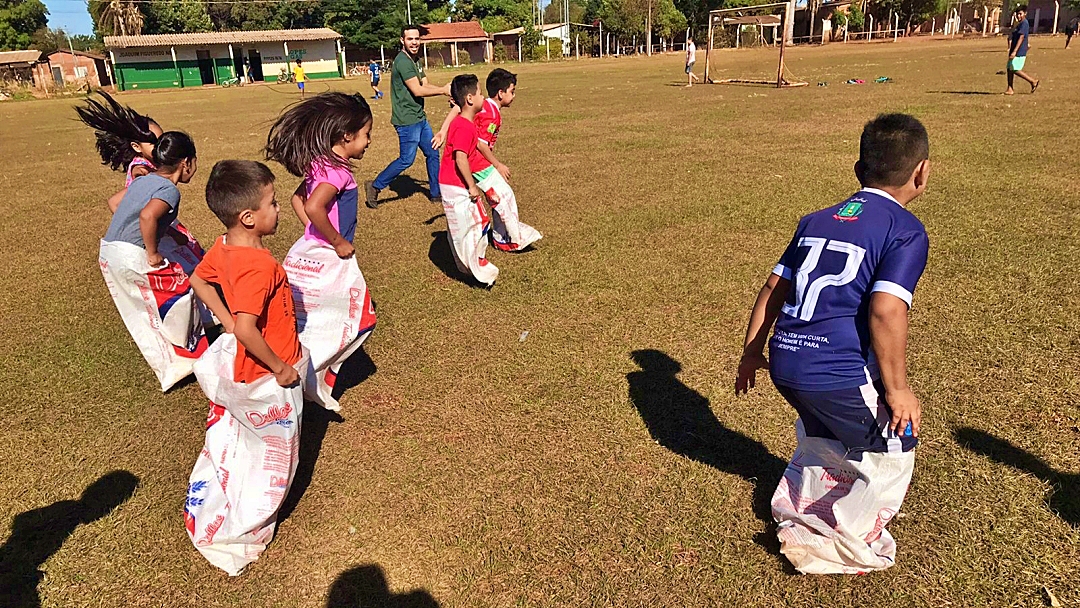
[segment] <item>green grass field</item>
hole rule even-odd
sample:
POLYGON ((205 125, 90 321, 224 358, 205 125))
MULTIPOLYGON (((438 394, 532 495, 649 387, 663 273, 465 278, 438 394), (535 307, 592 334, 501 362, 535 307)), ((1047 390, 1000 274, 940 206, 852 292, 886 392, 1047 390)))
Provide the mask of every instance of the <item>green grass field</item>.
MULTIPOLYGON (((1004 40, 795 47, 789 70, 812 86, 789 90, 715 85, 683 89, 680 55, 521 66, 519 98, 506 115, 499 153, 511 168, 523 218, 546 235, 535 252, 491 255, 502 271, 492 292, 472 288, 446 274, 445 219, 408 180, 396 185, 407 197, 360 213, 356 254, 379 306, 379 325, 365 347, 378 371, 345 393, 341 421, 312 407, 305 412, 299 499, 262 558, 234 580, 207 564, 187 539, 181 513, 189 471, 202 445, 207 402, 194 382, 162 395, 119 318, 96 265, 98 242, 109 221, 105 200, 123 181, 95 161, 91 132, 73 119, 72 100, 1 104, 0 337, 6 346, 0 373, 5 448, 0 459, 0 555, 6 567, 39 568, 41 606, 342 606, 1036 606, 1049 605, 1048 590, 1067 606, 1080 604, 1080 312, 1079 51, 1065 52, 1062 38, 1034 38, 1029 70, 1044 80, 1038 94, 1003 97, 1004 40), (931 257, 912 310, 911 379, 924 407, 922 442, 904 511, 891 527, 900 547, 896 568, 864 577, 803 577, 791 574, 769 534, 766 503, 794 446, 794 412, 765 380, 748 398, 733 398, 733 381, 749 306, 802 214, 847 197, 857 187, 852 170, 862 124, 883 110, 915 113, 930 129, 933 170, 929 191, 911 207, 931 233, 931 257), (135 494, 106 516, 77 527, 82 490, 114 469, 139 477, 135 494), (895 83, 844 85, 846 79, 885 76, 895 83)), ((201 195, 212 164, 222 158, 259 158, 269 124, 296 95, 288 85, 123 95, 121 100, 196 138, 201 170, 183 193, 182 219, 207 247, 222 230, 201 195)), ((370 180, 397 152, 387 100, 375 104, 374 142, 355 174, 370 180)), ((775 68, 775 51, 719 52, 716 77, 763 77, 775 68)), ((296 218, 284 208, 279 233, 268 242, 280 260, 301 230, 296 218)), ((282 203, 299 181, 274 165, 282 203)), ((366 91, 366 82, 340 80, 311 87, 366 91)), ((429 114, 441 122, 446 104, 432 99, 429 114)), ((445 83, 454 73, 436 70, 432 81, 445 83)), ((425 181, 419 161, 407 175, 425 181)))

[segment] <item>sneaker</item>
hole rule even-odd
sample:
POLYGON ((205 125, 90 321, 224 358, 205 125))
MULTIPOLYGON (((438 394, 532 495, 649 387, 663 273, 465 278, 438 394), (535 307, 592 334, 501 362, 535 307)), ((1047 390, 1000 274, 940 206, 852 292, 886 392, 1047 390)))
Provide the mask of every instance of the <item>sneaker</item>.
POLYGON ((380 190, 376 189, 373 184, 373 181, 365 181, 365 204, 368 208, 375 209, 379 206, 378 197, 380 190))

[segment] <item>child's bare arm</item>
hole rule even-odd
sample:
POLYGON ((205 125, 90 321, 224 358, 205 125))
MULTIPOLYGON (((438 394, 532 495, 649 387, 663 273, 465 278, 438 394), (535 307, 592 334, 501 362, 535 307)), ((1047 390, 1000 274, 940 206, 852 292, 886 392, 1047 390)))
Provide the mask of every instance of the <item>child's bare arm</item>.
POLYGON ((165 262, 158 251, 157 225, 159 221, 169 210, 168 204, 160 199, 151 199, 143 208, 139 216, 140 232, 143 239, 148 261, 151 266, 156 267, 160 266, 165 262))
POLYGON ((455 166, 467 187, 470 196, 475 197, 482 195, 474 180, 469 166, 467 153, 462 150, 456 150, 454 153, 455 166))
POLYGON ((292 207, 298 218, 302 223, 305 228, 311 223, 305 211, 306 197, 304 181, 303 183, 302 181, 293 194, 291 200, 292 207))
POLYGON ((111 213, 115 214, 116 211, 123 198, 126 194, 128 189, 129 188, 125 187, 110 197, 107 201, 109 208, 111 213))
POLYGON ((132 179, 147 175, 151 172, 150 168, 146 165, 140 164, 133 167, 132 166, 130 171, 132 179))
POLYGON ((280 386, 290 386, 298 382, 299 376, 295 368, 285 363, 271 348, 266 342, 257 326, 257 316, 249 313, 237 313, 233 334, 249 353, 261 361, 271 370, 280 386))
POLYGON ((736 394, 745 393, 755 386, 756 370, 767 367, 768 363, 763 353, 771 329, 789 293, 790 281, 772 273, 759 292, 751 314, 744 342, 744 348, 737 375, 735 390, 736 394))
POLYGON ((348 258, 354 254, 354 246, 335 229, 329 218, 328 207, 339 191, 330 183, 320 183, 306 200, 303 209, 309 221, 327 240, 341 258, 348 258))
POLYGON ((189 278, 191 286, 197 298, 205 304, 221 322, 222 327, 226 333, 233 333, 234 329, 234 320, 231 313, 221 298, 214 285, 201 278, 196 274, 192 274, 189 278))
POLYGON ((878 291, 871 296, 869 312, 869 326, 872 347, 877 360, 886 393, 885 398, 893 413, 891 424, 893 431, 899 434, 904 431, 910 421, 913 435, 917 437, 921 420, 921 405, 907 384, 906 351, 908 332, 908 303, 893 295, 878 291))
POLYGON ((460 108, 455 105, 457 104, 452 104, 451 108, 443 122, 433 141, 438 140, 440 145, 434 147, 440 147, 443 142, 445 142, 449 127, 454 118, 460 115, 460 108))

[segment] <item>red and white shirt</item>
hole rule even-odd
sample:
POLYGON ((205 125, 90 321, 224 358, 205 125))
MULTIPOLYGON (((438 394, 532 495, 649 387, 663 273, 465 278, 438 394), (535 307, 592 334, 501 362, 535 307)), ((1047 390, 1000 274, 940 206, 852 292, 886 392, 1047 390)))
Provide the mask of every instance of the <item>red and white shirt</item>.
POLYGON ((483 143, 493 150, 500 130, 502 121, 500 108, 498 103, 489 98, 485 100, 482 110, 475 115, 474 120, 478 141, 483 143))

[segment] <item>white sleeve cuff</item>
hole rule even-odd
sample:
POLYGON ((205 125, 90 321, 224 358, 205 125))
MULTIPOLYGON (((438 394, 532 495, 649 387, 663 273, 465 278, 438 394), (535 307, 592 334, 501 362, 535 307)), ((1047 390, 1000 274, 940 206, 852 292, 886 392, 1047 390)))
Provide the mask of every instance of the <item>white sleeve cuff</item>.
POLYGON ((782 264, 777 264, 771 273, 779 276, 784 279, 791 280, 792 276, 792 272, 790 268, 787 267, 782 264))
POLYGON ((478 141, 487 145, 490 147, 490 142, 482 138, 478 138, 478 141))
POLYGON ((884 292, 899 298, 904 301, 909 308, 911 307, 913 294, 904 287, 894 282, 879 280, 872 287, 871 292, 884 292))

